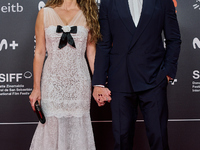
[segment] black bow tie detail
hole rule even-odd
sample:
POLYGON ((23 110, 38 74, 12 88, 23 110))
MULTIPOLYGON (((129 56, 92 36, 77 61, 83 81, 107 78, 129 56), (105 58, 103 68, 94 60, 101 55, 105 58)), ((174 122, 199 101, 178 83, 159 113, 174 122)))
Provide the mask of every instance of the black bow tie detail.
POLYGON ((73 27, 67 26, 63 26, 63 27, 59 25, 58 24, 56 32, 59 33, 63 33, 60 40, 58 48, 59 47, 60 49, 66 46, 67 44, 68 43, 75 48, 76 48, 74 40, 70 33, 77 33, 77 26, 71 26, 73 27))

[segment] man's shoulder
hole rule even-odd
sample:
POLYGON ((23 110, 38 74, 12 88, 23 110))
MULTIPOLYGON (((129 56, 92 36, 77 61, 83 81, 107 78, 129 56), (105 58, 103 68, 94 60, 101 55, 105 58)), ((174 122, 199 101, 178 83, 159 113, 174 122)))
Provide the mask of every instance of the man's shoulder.
POLYGON ((118 1, 116 0, 101 0, 101 5, 110 6, 111 6, 111 3, 112 5, 114 1, 118 1))

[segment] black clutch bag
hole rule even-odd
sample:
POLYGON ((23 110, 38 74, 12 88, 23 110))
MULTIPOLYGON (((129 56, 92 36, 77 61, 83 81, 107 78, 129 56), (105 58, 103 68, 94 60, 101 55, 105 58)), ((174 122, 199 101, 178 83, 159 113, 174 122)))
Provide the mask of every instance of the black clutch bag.
POLYGON ((43 124, 47 121, 46 120, 41 107, 38 102, 37 100, 35 103, 35 107, 36 113, 40 122, 43 124))

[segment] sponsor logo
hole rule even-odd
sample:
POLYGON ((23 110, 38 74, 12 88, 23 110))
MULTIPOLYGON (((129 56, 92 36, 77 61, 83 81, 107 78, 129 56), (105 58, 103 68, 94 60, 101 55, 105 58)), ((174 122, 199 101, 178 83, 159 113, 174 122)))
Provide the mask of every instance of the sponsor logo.
POLYGON ((9 83, 16 82, 20 82, 20 80, 24 78, 25 79, 30 79, 32 77, 32 73, 29 71, 24 72, 26 73, 0 73, 0 83, 6 83, 4 82, 9 83))
POLYGON ((8 73, 6 74, 0 73, 0 83, 7 82, 11 82, 16 81, 14 82, 19 82, 20 79, 22 79, 22 75, 24 74, 20 73, 8 73))
POLYGON ((196 2, 193 6, 194 9, 200 10, 200 0, 196 0, 196 2))
POLYGON ((198 70, 194 70, 193 73, 193 79, 199 79, 200 77, 200 71, 198 70))
POLYGON ((193 48, 196 49, 198 48, 199 50, 200 46, 200 40, 198 38, 194 38, 193 41, 193 48))
POLYGON ((14 4, 8 3, 8 5, 7 6, 3 6, 1 7, 1 11, 4 13, 9 13, 13 12, 14 13, 18 13, 23 12, 23 6, 22 6, 18 3, 14 4))
POLYGON ((0 73, 0 96, 18 96, 23 95, 21 96, 25 95, 24 96, 30 95, 30 94, 32 90, 32 88, 28 87, 27 87, 23 84, 20 83, 21 80, 24 80, 32 78, 32 73, 29 71, 27 71, 23 73, 0 73))
POLYGON ((178 81, 179 80, 175 79, 172 81, 174 82, 170 81, 171 85, 175 85, 176 81, 177 83, 178 81))
POLYGON ((9 45, 9 48, 10 46, 13 50, 17 49, 15 48, 19 46, 19 45, 20 44, 16 43, 17 42, 13 40, 11 43, 8 43, 6 39, 2 39, 4 40, 1 40, 0 45, 0 51, 4 49, 7 50, 9 45))
POLYGON ((28 79, 32 77, 32 73, 30 71, 26 71, 24 74, 24 76, 27 80, 28 79))
POLYGON ((40 1, 38 5, 38 10, 41 10, 44 6, 45 8, 45 3, 42 1, 40 1))
POLYGON ((6 48, 7 50, 8 46, 7 40, 3 39, 0 44, 0 52, 3 48, 3 46, 5 46, 5 50, 6 48))
POLYGON ((193 82, 192 80, 192 92, 196 92, 194 93, 200 92, 200 82, 197 80, 200 79, 200 71, 198 70, 194 70, 193 72, 193 76, 192 76, 194 80, 193 82))

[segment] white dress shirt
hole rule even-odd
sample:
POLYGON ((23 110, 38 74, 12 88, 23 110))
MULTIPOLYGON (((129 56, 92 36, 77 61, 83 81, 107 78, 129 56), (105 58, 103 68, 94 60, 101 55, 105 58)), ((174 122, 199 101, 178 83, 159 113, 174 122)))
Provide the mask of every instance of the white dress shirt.
POLYGON ((128 0, 130 11, 131 14, 135 25, 137 28, 137 24, 138 25, 141 14, 143 2, 143 0, 128 0))

